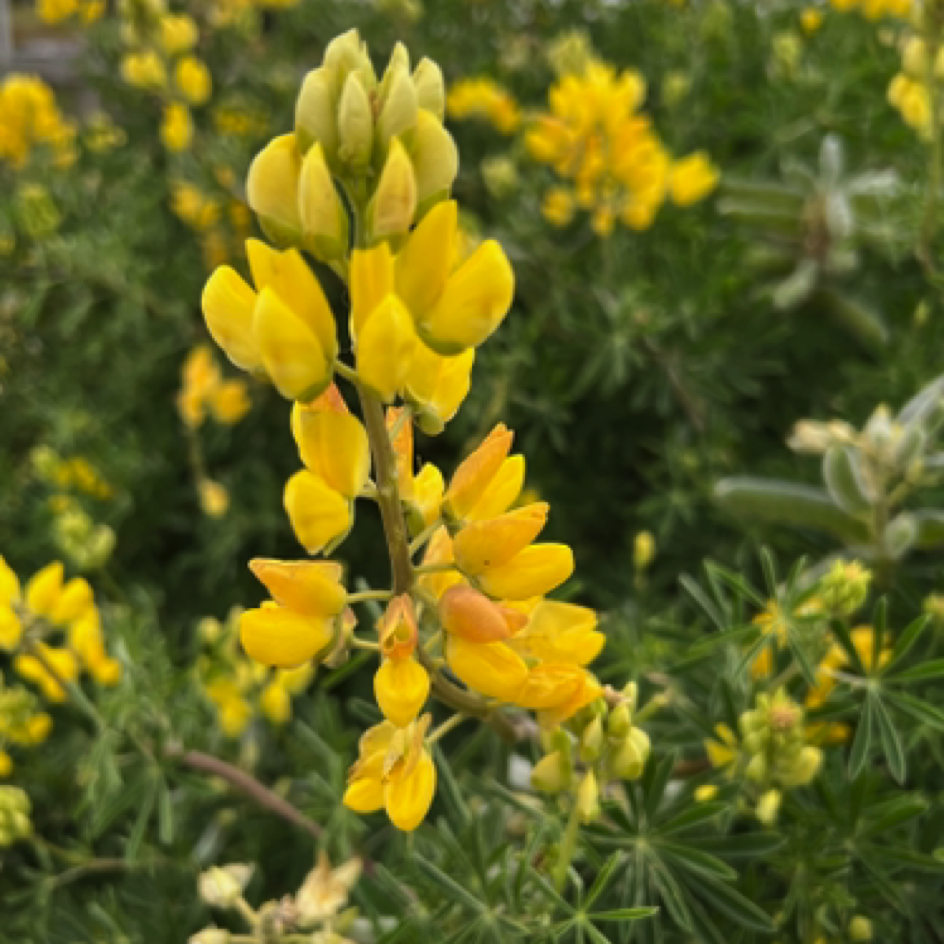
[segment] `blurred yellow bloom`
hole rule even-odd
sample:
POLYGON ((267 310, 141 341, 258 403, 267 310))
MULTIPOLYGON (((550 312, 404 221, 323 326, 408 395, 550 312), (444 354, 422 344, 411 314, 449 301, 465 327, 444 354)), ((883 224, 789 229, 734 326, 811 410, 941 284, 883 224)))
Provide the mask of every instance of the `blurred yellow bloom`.
POLYGON ((14 659, 14 667, 22 677, 37 684, 47 699, 54 702, 64 702, 68 694, 61 683, 71 683, 77 679, 79 672, 79 664, 74 654, 69 649, 50 646, 44 643, 38 643, 37 647, 44 661, 32 655, 20 654, 14 659), (46 668, 46 663, 51 667, 55 675, 46 668))
POLYGON ((153 50, 128 53, 123 59, 121 65, 121 73, 123 78, 129 85, 152 90, 159 90, 167 84, 167 74, 164 62, 157 52, 153 50))
POLYGON ((518 104, 509 92, 493 80, 487 77, 462 79, 451 85, 447 99, 447 110, 450 117, 460 121, 472 118, 479 118, 488 121, 502 134, 513 134, 518 128, 521 118, 518 104))
POLYGON ((160 41, 164 52, 168 55, 173 56, 187 51, 195 45, 199 37, 197 25, 191 17, 185 14, 174 15, 166 14, 160 18, 160 41))
POLYGON ((287 690, 276 680, 267 685, 260 696, 259 705, 260 709, 265 716, 275 724, 283 724, 291 718, 291 698, 287 690))
POLYGON ((46 146, 54 153, 75 154, 71 144, 76 130, 59 111, 52 89, 38 77, 11 73, 5 77, 0 85, 0 161, 9 162, 16 170, 24 167, 30 159, 35 149, 46 146))
POLYGON ((680 206, 689 206, 705 198, 716 188, 720 175, 717 168, 713 166, 705 152, 696 152, 674 163, 671 168, 669 186, 673 202, 680 206))
POLYGON ((58 603, 62 592, 64 571, 62 563, 57 561, 47 565, 35 574, 26 585, 25 600, 27 608, 35 615, 50 618, 58 603))
POLYGON ((551 663, 570 663, 583 666, 593 661, 605 645, 605 635, 597 630, 597 617, 595 612, 589 608, 554 600, 542 600, 529 612, 527 624, 507 642, 524 657, 551 663))
POLYGON ((714 727, 718 739, 710 739, 705 742, 705 746, 711 766, 718 768, 728 766, 737 758, 737 737, 726 724, 718 724, 714 727))
POLYGON ((576 205, 573 195, 569 190, 559 187, 553 187, 546 192, 543 199, 541 208, 544 218, 554 226, 563 227, 569 224, 573 219, 576 209, 576 205))
POLYGON ((229 495, 227 489, 220 483, 208 478, 204 478, 199 481, 198 486, 201 507, 204 513, 210 517, 215 518, 220 517, 225 514, 229 506, 229 495))
POLYGON ((161 139, 167 149, 173 152, 180 152, 189 148, 193 138, 194 129, 189 108, 184 104, 173 102, 164 106, 162 122, 160 130, 161 139))
POLYGON ((188 55, 179 59, 175 67, 174 78, 177 87, 190 105, 200 105, 205 103, 210 97, 212 90, 212 80, 209 70, 204 62, 192 55, 188 55))
POLYGON ((805 7, 800 14, 800 21, 802 29, 808 34, 816 32, 822 25, 824 18, 823 11, 815 7, 805 7))

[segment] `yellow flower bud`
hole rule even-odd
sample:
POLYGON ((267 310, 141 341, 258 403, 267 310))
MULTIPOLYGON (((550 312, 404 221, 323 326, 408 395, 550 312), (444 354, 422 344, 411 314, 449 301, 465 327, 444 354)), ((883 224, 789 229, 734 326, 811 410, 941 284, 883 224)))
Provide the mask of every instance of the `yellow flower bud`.
POLYGON ((191 144, 194 130, 191 115, 187 106, 178 102, 171 102, 164 107, 160 133, 162 142, 167 149, 173 152, 180 152, 186 150, 191 144))
POLYGON ((443 594, 439 603, 439 614, 441 623, 446 632, 472 643, 490 643, 503 641, 513 635, 526 622, 527 617, 515 611, 496 604, 479 591, 465 584, 461 584, 448 588, 443 594))
POLYGON ((291 718, 291 699, 287 690, 278 682, 274 681, 268 684, 260 696, 259 705, 261 711, 273 724, 283 724, 291 718))
POLYGON ((346 605, 347 595, 341 583, 343 569, 341 565, 333 562, 290 562, 258 558, 252 560, 249 565, 251 571, 265 586, 274 600, 280 605, 301 615, 314 618, 327 618, 340 614, 346 605))
MULTIPOLYGON (((367 219, 370 238, 375 241, 407 233, 413 221, 417 205, 417 186, 413 168, 409 156, 398 138, 394 138, 391 142, 376 190, 368 206, 367 219)), ((443 353, 458 353, 456 350, 443 353)))
POLYGON ((417 217, 423 217, 429 209, 448 196, 458 172, 459 155, 453 138, 441 123, 427 111, 419 110, 414 128, 410 134, 408 151, 413 167, 417 191, 417 217))
POLYGON ((348 248, 349 225, 348 216, 337 192, 320 143, 315 143, 308 151, 302 163, 299 185, 299 203, 302 228, 307 244, 318 258, 326 261, 338 258, 345 254, 348 248))
POLYGON ((227 512, 229 504, 229 493, 221 483, 204 477, 199 483, 199 497, 202 510, 207 515, 214 518, 220 517, 227 512))
POLYGON ((62 592, 51 615, 51 620, 58 625, 64 625, 80 618, 88 610, 94 607, 92 588, 84 578, 74 578, 63 586, 62 592))
POLYGON ((771 825, 777 820, 782 799, 782 795, 779 790, 771 789, 764 793, 757 802, 756 815, 759 821, 765 825, 771 825))
POLYGON ((682 207, 689 206, 707 197, 716 187, 720 178, 720 173, 711 163, 706 153, 699 151, 675 163, 670 172, 669 189, 673 202, 682 207))
POLYGON ((418 320, 426 316, 443 292, 455 257, 458 238, 458 208, 455 201, 450 200, 438 204, 425 216, 411 233, 403 248, 396 258, 396 291, 410 310, 414 318, 418 320))
POLYGON ((479 584, 486 593, 494 597, 511 600, 521 600, 536 596, 543 596, 571 577, 574 567, 573 553, 568 546, 560 544, 538 544, 527 547, 512 558, 499 566, 491 567, 479 574, 479 584))
POLYGON ((240 636, 243 648, 251 658, 263 664, 280 668, 294 668, 318 656, 335 640, 334 619, 307 617, 279 606, 265 606, 245 611, 240 618, 240 636))
POLYGON ((718 792, 718 787, 713 784, 703 784, 694 790, 694 797, 696 801, 700 803, 710 801, 714 799, 718 792))
POLYGON ((302 240, 302 225, 299 212, 299 181, 301 170, 301 161, 293 133, 274 138, 253 160, 249 169, 246 186, 248 203, 259 219, 260 224, 269 239, 278 245, 294 245, 302 240))
POLYGON ((873 936, 872 922, 866 917, 858 914, 851 919, 848 930, 850 939, 856 942, 860 942, 872 940, 873 936))
POLYGON ((7 778, 13 772, 13 761, 9 754, 0 748, 0 778, 7 778))
POLYGON ((463 461, 456 470, 445 495, 445 506, 448 513, 459 520, 466 517, 488 490, 508 455, 513 439, 513 433, 502 424, 498 424, 478 448, 463 461))
POLYGON ((312 399, 330 383, 332 375, 331 361, 315 333, 272 289, 267 287, 260 292, 255 309, 253 334, 264 368, 281 395, 291 399, 312 399))
POLYGON ((443 476, 439 469, 431 463, 426 463, 413 480, 412 494, 408 501, 410 517, 410 525, 412 533, 417 534, 431 525, 438 518, 445 487, 443 476))
POLYGON ((530 780, 533 788, 543 793, 556 794, 566 789, 569 785, 572 773, 560 751, 554 751, 541 759, 532 769, 530 780))
POLYGON ((292 429, 302 461, 309 470, 322 478, 333 489, 349 499, 355 499, 365 486, 370 472, 370 454, 367 433, 358 418, 346 412, 315 411, 296 403, 292 415, 292 429))
POLYGON ((220 266, 213 272, 203 291, 202 306, 207 327, 214 340, 236 366, 248 371, 256 370, 262 365, 253 334, 253 320, 257 293, 229 266, 220 266))
POLYGON ((581 822, 585 824, 589 824, 598 818, 601 812, 599 801, 599 787, 594 773, 591 769, 585 775, 578 788, 576 802, 577 812, 581 822))
MULTIPOLYGON (((381 149, 386 149, 395 136, 399 136, 413 127, 417 120, 418 108, 417 93, 411 77, 407 69, 402 67, 395 70, 392 74, 378 119, 378 135, 381 149)), ((388 82, 385 76, 384 83, 388 82)))
POLYGON ((348 172, 363 173, 369 164, 373 146, 373 116, 368 93, 359 74, 353 73, 347 77, 342 90, 338 107, 338 161, 348 172))
POLYGON ((579 758, 585 764, 593 764, 599 759, 604 745, 604 733, 602 719, 597 715, 587 726, 582 733, 579 740, 579 758))
POLYGON ((637 571, 642 571, 648 568, 655 556, 655 541, 651 533, 647 531, 638 532, 634 540, 633 551, 633 565, 637 571))
POLYGON ((417 342, 412 320, 407 310, 395 295, 388 295, 371 314, 359 334, 356 355, 357 372, 361 380, 386 402, 392 401, 408 374, 417 342))
POLYGON ((324 66, 343 77, 355 71, 363 75, 374 75, 365 44, 361 40, 357 29, 352 29, 347 32, 333 39, 325 49, 324 60, 324 66))
POLYGON ((527 547, 538 536, 546 522, 550 506, 544 502, 538 502, 494 518, 468 524, 454 537, 454 550, 455 562, 462 571, 473 576, 506 563, 527 547))
POLYGON ((296 537, 309 554, 317 554, 329 545, 339 543, 347 534, 353 524, 353 514, 350 501, 334 490, 321 478, 306 470, 300 470, 291 477, 286 484, 283 499, 283 503, 296 537))
POLYGON ((331 75, 324 67, 310 71, 305 77, 296 103, 295 116, 295 132, 297 144, 301 153, 305 153, 316 143, 320 143, 329 165, 335 160, 338 144, 338 132, 335 103, 331 75))
POLYGON ((193 105, 199 105, 205 103, 210 97, 212 90, 212 80, 208 67, 199 59, 193 55, 180 58, 175 68, 175 81, 181 92, 189 103, 193 105))
POLYGON ((479 346, 496 330, 510 308, 514 292, 514 276, 509 262, 500 245, 495 240, 487 240, 449 278, 437 302, 427 314, 418 316, 418 332, 425 342, 439 353, 446 355, 459 353, 466 348, 479 346))
POLYGON ((415 719, 428 698, 430 687, 430 681, 426 669, 413 658, 389 658, 384 660, 374 679, 374 689, 377 702, 384 716, 399 727, 404 727, 415 719))
POLYGON ((27 584, 25 595, 26 606, 34 615, 50 618, 59 602, 63 586, 63 579, 64 569, 61 562, 54 562, 47 565, 35 574, 27 584))
POLYGON ((634 727, 610 756, 610 770, 613 776, 619 779, 634 780, 639 778, 642 774, 650 752, 649 737, 640 729, 634 727))
POLYGON ((160 21, 160 42, 165 53, 172 56, 187 51, 195 45, 199 37, 197 26, 191 17, 181 13, 181 15, 164 15, 160 21))
POLYGON ((506 702, 513 702, 528 676, 527 666, 515 652, 502 642, 486 643, 470 642, 457 635, 449 634, 446 645, 446 658, 452 672, 468 687, 482 694, 506 702))
POLYGON ((413 73, 413 81, 416 91, 417 100, 419 107, 431 113, 438 121, 442 122, 445 114, 445 90, 442 70, 436 63, 425 56, 418 64, 413 73))

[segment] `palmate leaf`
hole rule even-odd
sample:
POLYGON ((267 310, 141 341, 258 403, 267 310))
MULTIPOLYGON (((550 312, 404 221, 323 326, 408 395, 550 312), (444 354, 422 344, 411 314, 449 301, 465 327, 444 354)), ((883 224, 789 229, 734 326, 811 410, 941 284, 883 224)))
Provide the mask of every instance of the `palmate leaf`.
POLYGON ((890 771, 897 782, 903 783, 906 775, 906 761, 904 749, 900 737, 888 712, 879 696, 871 696, 874 714, 886 758, 888 762, 890 771))
POLYGON ((918 721, 931 727, 940 732, 944 732, 944 711, 913 697, 900 692, 885 692, 885 698, 897 708, 918 721))
POLYGON ((850 779, 856 780, 864 767, 870 749, 873 725, 873 708, 872 699, 867 697, 863 704, 863 708, 856 731, 848 761, 848 771, 850 779))

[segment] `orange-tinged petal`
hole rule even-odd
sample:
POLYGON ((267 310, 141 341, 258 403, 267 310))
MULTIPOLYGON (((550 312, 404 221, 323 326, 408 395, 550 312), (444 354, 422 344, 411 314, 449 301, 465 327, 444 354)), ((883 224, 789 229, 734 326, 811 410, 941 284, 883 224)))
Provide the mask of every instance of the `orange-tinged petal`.
POLYGON ((404 659, 386 659, 374 677, 374 690, 378 705, 386 718, 399 727, 404 727, 412 722, 417 716, 428 698, 430 687, 430 682, 427 670, 412 658, 404 659))
POLYGON ((240 618, 240 637, 244 649, 251 658, 263 664, 280 668, 293 668, 307 662, 325 649, 334 639, 334 620, 305 617, 282 607, 266 606, 244 612, 240 618))
POLYGON ((525 473, 525 458, 519 454, 505 458, 489 485, 487 490, 464 516, 467 520, 482 520, 495 517, 507 511, 518 498, 524 483, 525 473))
POLYGON ((522 614, 500 607, 479 591, 467 585, 459 584, 446 590, 440 599, 439 608, 440 620, 444 629, 451 634, 473 643, 491 643, 505 640, 524 624, 527 618, 522 614))
POLYGON ((567 720, 584 707, 594 701, 602 695, 603 689, 597 679, 590 673, 584 670, 582 680, 571 698, 560 705, 546 709, 540 711, 539 718, 541 725, 547 728, 553 728, 567 720))
POLYGON ((474 522, 465 526, 453 539, 455 560, 463 572, 472 575, 506 563, 527 547, 538 535, 546 523, 549 507, 546 502, 537 502, 489 520, 474 522))
POLYGON ((415 608, 411 597, 407 594, 401 594, 390 601, 384 614, 377 626, 381 649, 385 659, 402 660, 411 657, 416 649, 418 638, 418 628, 415 608))
POLYGON ((353 250, 350 263, 351 329, 352 338, 356 340, 367 322, 383 301, 393 292, 394 282, 394 261, 388 242, 383 242, 374 248, 353 250))
POLYGON ((510 264, 500 245, 495 240, 486 240, 461 267, 452 274, 434 307, 417 321, 419 333, 432 348, 442 354, 457 354, 469 347, 476 347, 483 343, 498 327, 510 308, 514 293, 514 275, 510 264))
POLYGON ((310 471, 320 476, 329 486, 349 499, 355 499, 366 485, 370 470, 370 449, 366 431, 358 418, 349 413, 311 411, 296 402, 292 416, 292 429, 302 461, 310 471))
POLYGON ((290 399, 313 397, 330 383, 332 374, 330 361, 318 338, 310 329, 282 300, 272 289, 267 287, 260 292, 255 311, 253 334, 265 369, 273 383, 282 395, 290 399))
POLYGON ((385 415, 385 422, 388 433, 392 433, 393 428, 399 423, 399 430, 391 442, 396 461, 396 472, 399 497, 404 501, 408 501, 412 498, 414 481, 413 474, 414 451, 413 444, 413 423, 407 420, 401 421, 403 414, 403 408, 389 407, 385 415))
POLYGON ((453 476, 445 496, 447 511, 455 517, 461 519, 473 508, 485 494, 509 453, 513 438, 513 433, 500 423, 489 434, 479 447, 460 464, 453 476))
MULTIPOLYGON (((452 548, 452 540, 444 526, 435 531, 426 549, 423 560, 424 564, 430 564, 451 563, 453 559, 452 548)), ((458 570, 440 573, 422 575, 419 579, 419 585, 422 590, 438 600, 449 587, 465 582, 458 570)))
POLYGON ((214 340, 235 366, 248 371, 257 369, 262 364, 253 333, 254 310, 257 297, 255 292, 230 266, 220 266, 213 273, 207 282, 202 295, 202 309, 207 327, 214 340))
POLYGON ((438 300, 444 289, 451 269, 458 229, 458 207, 454 200, 442 201, 430 210, 410 235, 403 249, 396 257, 396 290, 415 319, 420 320, 438 300))
POLYGON ((291 477, 286 484, 283 501, 293 529, 299 541, 311 555, 319 553, 323 548, 345 536, 353 523, 353 515, 350 501, 327 485, 324 480, 306 470, 301 470, 291 477))
POLYGON ((328 561, 308 562, 288 562, 270 559, 253 559, 249 565, 251 571, 265 586, 274 600, 279 604, 301 615, 317 618, 337 616, 345 608, 347 596, 344 588, 340 582, 344 571, 340 564, 328 561))
POLYGON ((573 665, 559 664, 541 664, 531 669, 524 684, 515 697, 515 703, 523 707, 536 710, 547 709, 566 704, 572 700, 584 684, 585 670, 573 665))
POLYGON ((536 544, 528 547, 500 566, 489 568, 478 576, 479 584, 485 592, 494 597, 510 600, 519 600, 546 594, 568 579, 574 571, 573 553, 568 546, 560 544, 536 544))
POLYGON ((446 656, 450 669, 468 687, 484 695, 512 703, 528 676, 528 668, 520 656, 504 643, 474 643, 450 634, 446 647, 446 656))
POLYGON ((397 828, 405 832, 413 831, 421 824, 428 812, 435 794, 437 778, 436 768, 430 756, 424 751, 417 765, 409 774, 391 777, 384 790, 384 805, 390 819, 397 828))
POLYGON ((383 784, 379 777, 361 777, 352 781, 348 786, 343 797, 344 805, 355 812, 362 813, 376 812, 384 807, 384 796, 385 792, 383 784))
POLYGON ((408 312, 395 295, 388 295, 370 316, 360 333, 357 344, 356 361, 357 372, 362 381, 387 402, 391 402, 409 371, 417 341, 412 321, 408 312))

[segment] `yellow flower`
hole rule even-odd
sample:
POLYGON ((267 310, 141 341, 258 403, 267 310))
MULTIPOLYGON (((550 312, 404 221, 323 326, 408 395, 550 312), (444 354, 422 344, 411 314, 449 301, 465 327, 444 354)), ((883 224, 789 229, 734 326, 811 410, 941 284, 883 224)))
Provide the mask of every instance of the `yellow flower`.
POLYGON ((193 135, 193 125, 189 109, 185 104, 173 102, 164 107, 163 116, 160 132, 161 138, 166 148, 173 152, 179 152, 188 149, 192 141, 193 135))
POLYGON ((229 506, 229 495, 227 489, 220 483, 208 478, 202 478, 199 483, 199 497, 201 507, 204 513, 210 517, 217 518, 225 514, 229 506))
POLYGON ((429 435, 437 435, 455 415, 468 393, 471 381, 471 372, 476 352, 471 348, 454 357, 441 357, 423 343, 417 343, 414 349, 411 366, 403 382, 402 395, 413 405, 419 427, 429 435))
POLYGON ((276 603, 303 616, 315 619, 330 619, 341 613, 346 605, 347 595, 342 583, 343 569, 341 565, 333 562, 290 562, 258 558, 251 561, 249 566, 254 575, 263 583, 276 603))
POLYGON ((567 226, 573 219, 576 208, 572 193, 565 188, 555 187, 547 191, 543 199, 541 208, 542 214, 547 221, 557 227, 567 226))
POLYGON ((360 740, 358 760, 351 769, 343 803, 354 811, 364 813, 385 809, 389 818, 398 829, 409 832, 415 830, 425 818, 434 797, 437 779, 435 766, 424 743, 431 716, 426 715, 406 728, 399 728, 387 721, 368 730, 360 740))
POLYGON ((8 606, 0 605, 0 649, 11 653, 18 647, 23 635, 23 627, 17 614, 8 606))
POLYGON ((20 595, 20 585, 18 577, 1 554, 0 557, 0 605, 5 606, 9 606, 19 601, 20 595))
POLYGON ((214 416, 218 422, 228 425, 232 425, 240 421, 250 409, 251 403, 248 393, 248 389, 244 381, 237 379, 233 379, 220 382, 210 394, 209 403, 214 416))
POLYGON ((44 643, 37 644, 44 659, 54 670, 54 676, 35 655, 19 654, 14 661, 14 667, 21 676, 39 685, 45 697, 54 702, 66 701, 67 693, 60 682, 74 682, 78 676, 79 666, 74 654, 68 649, 52 647, 44 643))
POLYGON ((601 697, 603 689, 595 676, 588 672, 583 671, 579 678, 579 684, 569 699, 557 705, 538 711, 539 723, 546 729, 552 729, 568 720, 580 710, 601 697))
POLYGON ((546 594, 569 578, 575 568, 571 548, 561 544, 537 544, 528 546, 503 564, 492 566, 479 573, 478 581, 483 590, 491 596, 511 600, 521 600, 546 594))
POLYGON ((428 698, 430 687, 430 681, 426 669, 413 657, 419 636, 412 600, 407 594, 392 599, 378 629, 383 660, 374 680, 374 690, 377 701, 385 717, 398 727, 402 728, 414 721, 428 698))
POLYGON ((309 405, 295 404, 292 413, 292 432, 299 449, 300 456, 307 469, 321 478, 334 490, 349 499, 355 499, 365 487, 370 471, 370 455, 368 437, 360 420, 350 414, 336 387, 332 385, 325 394, 309 405))
POLYGON ((807 34, 811 34, 817 31, 821 26, 824 19, 824 15, 822 11, 815 7, 807 7, 801 11, 800 16, 801 27, 807 34))
POLYGON ((479 591, 465 584, 458 584, 447 589, 442 595, 439 602, 440 621, 446 632, 473 643, 490 643, 504 641, 525 625, 528 616, 515 610, 496 604, 479 591))
POLYGON ((455 563, 465 574, 472 576, 482 574, 509 561, 531 544, 545 526, 550 506, 544 502, 537 502, 493 518, 469 523, 458 532, 453 541, 455 563))
POLYGON ((595 611, 585 607, 554 600, 541 600, 530 612, 527 624, 507 642, 523 657, 550 663, 570 663, 583 666, 587 665, 595 659, 605 644, 605 635, 596 630, 597 618, 595 611))
POLYGON ((471 118, 481 118, 487 120, 502 134, 514 134, 520 123, 520 110, 518 104, 508 91, 488 77, 462 79, 451 86, 447 100, 447 108, 449 116, 459 121, 471 118))
POLYGON ((244 699, 237 696, 227 700, 220 706, 219 717, 221 728, 228 737, 238 737, 244 732, 252 718, 252 706, 244 699))
POLYGON ((166 85, 167 79, 166 69, 162 58, 153 50, 129 53, 123 59, 121 65, 121 74, 125 81, 132 86, 154 90, 161 89, 166 85))
POLYGON ((737 758, 737 737, 726 724, 716 724, 715 729, 718 739, 710 739, 705 742, 705 746, 711 766, 718 768, 728 766, 737 758))
POLYGON ((197 26, 193 19, 186 14, 174 15, 168 14, 160 18, 160 41, 165 54, 174 55, 187 51, 195 45, 199 37, 197 26))
POLYGON ((65 625, 82 618, 90 610, 94 610, 94 602, 92 588, 85 579, 80 577, 72 579, 65 584, 50 615, 51 621, 59 625, 65 625))
POLYGON ((62 563, 57 561, 49 564, 34 575, 27 584, 25 594, 26 607, 35 615, 50 618, 59 602, 63 587, 63 579, 64 569, 62 563))
POLYGON ((264 715, 275 724, 283 724, 291 718, 291 697, 285 687, 277 681, 273 681, 266 686, 259 699, 259 707, 264 715))
POLYGON ((248 204, 257 215, 264 232, 275 243, 281 245, 291 245, 301 240, 302 230, 299 202, 299 187, 301 171, 301 157, 297 149, 294 134, 287 134, 273 139, 254 159, 249 169, 246 186, 248 204))
POLYGON ((527 679, 528 666, 515 651, 504 642, 482 643, 470 642, 457 635, 449 634, 445 648, 446 659, 452 672, 468 687, 484 695, 506 702, 513 702, 527 679))
POLYGON ((202 105, 209 99, 212 89, 212 79, 208 68, 201 60, 194 56, 188 55, 178 60, 175 69, 175 82, 178 88, 188 102, 193 105, 202 105))
POLYGON ((13 761, 9 754, 0 748, 0 778, 5 778, 9 777, 13 770, 13 761))
POLYGON ((489 434, 479 447, 459 465, 452 478, 444 497, 444 507, 447 513, 457 519, 465 518, 490 488, 507 457, 513 440, 513 433, 500 423, 489 434))
POLYGON ((669 188, 673 201, 680 206, 689 206, 705 198, 715 189, 720 178, 719 171, 711 163, 706 153, 699 151, 674 163, 671 170, 669 188))
POLYGON ((280 606, 264 606, 243 612, 240 618, 240 636, 243 647, 251 658, 263 664, 279 668, 295 668, 322 653, 335 639, 334 620, 303 616, 296 612, 280 606))
POLYGON ((295 473, 286 483, 283 499, 283 504, 297 538, 309 554, 317 554, 330 545, 339 543, 349 531, 353 523, 352 502, 333 489, 321 478, 305 469, 295 473))

